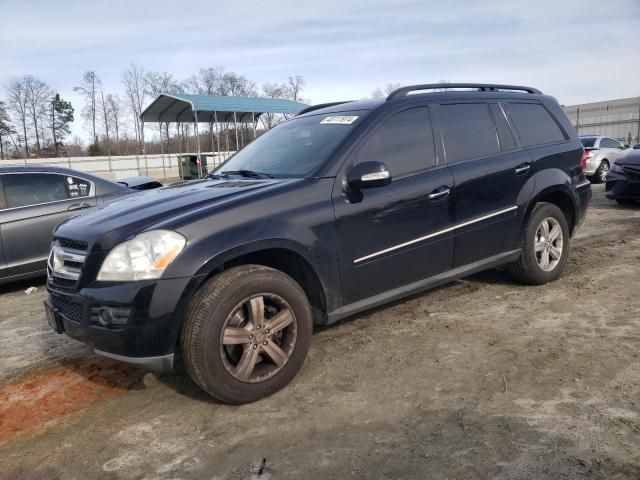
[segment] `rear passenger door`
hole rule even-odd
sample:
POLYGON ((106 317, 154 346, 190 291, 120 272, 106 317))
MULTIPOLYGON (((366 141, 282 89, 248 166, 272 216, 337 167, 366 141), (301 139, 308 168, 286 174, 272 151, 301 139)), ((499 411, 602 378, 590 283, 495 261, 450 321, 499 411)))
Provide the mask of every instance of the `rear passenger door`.
POLYGON ((66 219, 79 213, 84 209, 96 205, 96 201, 93 184, 87 180, 63 174, 41 172, 43 173, 8 173, 1 176, 7 208, 0 210, 0 230, 6 263, 6 276, 13 276, 45 270, 53 231, 57 225, 66 219))
POLYGON ((497 102, 440 104, 437 109, 447 163, 452 171, 455 184, 452 201, 454 222, 456 226, 454 244, 454 267, 464 266, 515 249, 525 207, 533 191, 531 159, 525 150, 519 147, 512 133, 502 106, 497 102))

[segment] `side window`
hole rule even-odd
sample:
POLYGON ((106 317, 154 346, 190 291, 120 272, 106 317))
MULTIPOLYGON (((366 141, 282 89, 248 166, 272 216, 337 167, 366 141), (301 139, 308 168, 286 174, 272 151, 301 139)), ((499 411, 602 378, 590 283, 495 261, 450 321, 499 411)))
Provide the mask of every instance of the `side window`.
POLYGON ((39 174, 23 173, 4 175, 2 182, 4 186, 5 195, 8 208, 13 208, 46 203, 68 199, 70 197, 66 185, 65 177, 57 174, 39 174))
POLYGON ((500 143, 501 151, 508 151, 513 149, 517 146, 512 132, 509 126, 503 110, 498 104, 490 104, 490 106, 496 125, 498 132, 500 143))
POLYGON ((65 179, 68 192, 70 198, 83 197, 87 197, 90 193, 91 185, 89 181, 79 178, 70 176, 66 176, 65 179))
POLYGON ((441 105, 438 111, 444 139, 447 163, 456 163, 467 159, 495 154, 500 151, 496 129, 487 104, 480 103, 478 104, 463 104, 441 105))
POLYGON ((619 142, 610 138, 605 137, 601 139, 600 144, 600 148, 615 148, 619 149, 621 146, 619 142))
POLYGON ((546 109, 541 104, 527 103, 509 103, 509 113, 522 142, 526 146, 533 146, 563 141, 566 139, 564 134, 556 122, 546 109))
POLYGON ((358 154, 358 162, 373 161, 384 162, 393 177, 401 177, 419 172, 435 165, 436 161, 434 139, 428 112, 424 106, 407 110, 394 114, 383 122, 366 142, 358 154))

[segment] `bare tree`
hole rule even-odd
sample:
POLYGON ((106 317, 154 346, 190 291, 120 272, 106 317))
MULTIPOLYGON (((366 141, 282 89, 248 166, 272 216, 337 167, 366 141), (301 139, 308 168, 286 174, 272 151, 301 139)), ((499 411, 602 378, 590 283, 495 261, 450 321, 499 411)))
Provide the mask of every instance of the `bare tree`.
POLYGON ((120 136, 121 108, 122 102, 119 96, 117 95, 108 94, 106 98, 106 102, 108 113, 110 117, 113 124, 115 136, 115 144, 119 148, 120 136))
POLYGON ((104 130, 106 139, 107 151, 107 155, 111 156, 110 133, 112 118, 109 106, 103 91, 100 89, 99 95, 99 99, 98 108, 103 125, 104 130))
POLYGON ((83 115, 87 121, 91 122, 92 135, 93 143, 97 145, 98 139, 96 121, 98 113, 97 109, 98 103, 98 97, 102 83, 95 71, 91 70, 84 73, 81 86, 74 87, 74 91, 81 94, 85 97, 85 106, 83 110, 83 115))
POLYGON ((231 96, 237 96, 254 97, 258 96, 256 84, 245 77, 234 72, 228 72, 223 75, 221 80, 220 95, 231 96))
POLYGON ((300 75, 296 75, 295 77, 289 76, 286 84, 288 92, 286 97, 294 101, 299 101, 304 102, 304 100, 300 97, 306 83, 305 79, 300 75))
POLYGON ((224 69, 220 66, 216 66, 214 67, 200 68, 197 74, 190 77, 185 83, 185 90, 191 90, 200 95, 223 95, 221 86, 223 81, 224 69))
MULTIPOLYGON (((270 98, 288 99, 307 103, 307 101, 302 99, 301 95, 304 88, 305 82, 304 78, 300 75, 296 75, 295 77, 289 76, 286 82, 278 83, 270 83, 264 84, 262 88, 263 96, 270 98)), ((286 119, 286 115, 272 114, 263 114, 260 118, 266 130, 286 119)))
MULTIPOLYGON (((267 83, 262 86, 263 95, 268 98, 286 98, 288 92, 287 85, 283 83, 267 83)), ((265 113, 260 116, 260 118, 266 130, 273 128, 274 126, 282 121, 283 117, 273 113, 265 113)))
POLYGON ((385 97, 392 93, 394 91, 401 87, 401 83, 387 83, 384 88, 384 90, 381 90, 379 86, 372 92, 371 97, 372 98, 380 98, 385 97))
POLYGON ((145 72, 142 66, 131 64, 128 69, 122 73, 122 80, 130 110, 133 116, 133 122, 137 140, 138 140, 140 151, 144 153, 144 127, 140 117, 145 99, 145 72))
POLYGON ((42 126, 43 121, 47 116, 50 100, 53 94, 50 88, 45 82, 30 75, 23 76, 23 83, 26 90, 28 111, 31 123, 34 129, 37 151, 41 152, 41 136, 44 136, 44 130, 42 126))
POLYGON ((22 139, 24 151, 27 158, 29 157, 28 133, 27 129, 28 113, 28 92, 23 79, 13 78, 6 87, 7 95, 7 106, 14 115, 22 128, 23 135, 22 139))

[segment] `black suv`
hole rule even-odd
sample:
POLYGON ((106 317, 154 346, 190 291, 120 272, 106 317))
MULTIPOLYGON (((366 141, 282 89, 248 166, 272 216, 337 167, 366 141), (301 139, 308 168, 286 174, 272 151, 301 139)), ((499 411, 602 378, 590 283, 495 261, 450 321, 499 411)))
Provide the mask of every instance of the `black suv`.
POLYGON ((326 325, 364 310, 490 267, 505 266, 519 282, 541 284, 558 279, 567 261, 570 237, 583 219, 592 193, 583 170, 583 146, 556 100, 532 88, 481 83, 407 86, 394 92, 385 100, 347 102, 311 107, 259 137, 203 180, 165 187, 114 201, 64 223, 56 231, 49 262, 47 318, 55 329, 89 344, 100 354, 158 371, 172 369, 174 352, 181 350, 186 370, 201 388, 224 402, 241 403, 257 400, 287 385, 298 372, 307 356, 314 323, 326 325), (74 278, 57 273, 79 271, 74 278))

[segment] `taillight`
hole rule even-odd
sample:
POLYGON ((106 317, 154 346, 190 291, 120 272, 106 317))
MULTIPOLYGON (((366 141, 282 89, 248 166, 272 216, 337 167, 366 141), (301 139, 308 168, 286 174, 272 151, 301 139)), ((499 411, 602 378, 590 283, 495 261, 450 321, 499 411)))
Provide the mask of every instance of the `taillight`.
POLYGON ((581 170, 585 171, 587 162, 591 157, 591 151, 585 150, 584 150, 579 163, 579 168, 580 166, 581 170))

